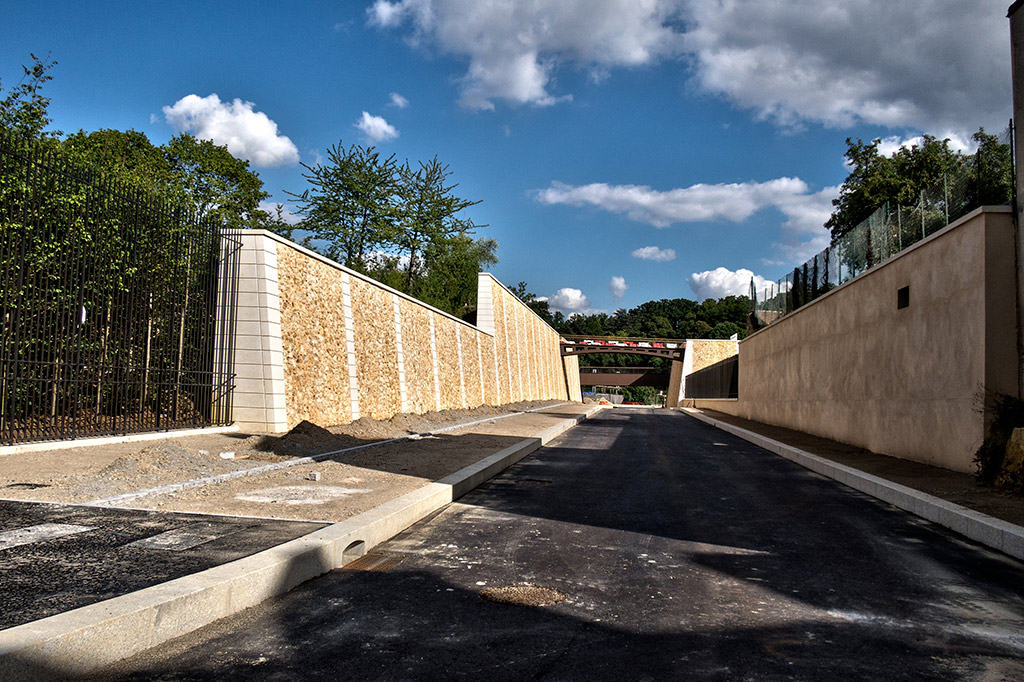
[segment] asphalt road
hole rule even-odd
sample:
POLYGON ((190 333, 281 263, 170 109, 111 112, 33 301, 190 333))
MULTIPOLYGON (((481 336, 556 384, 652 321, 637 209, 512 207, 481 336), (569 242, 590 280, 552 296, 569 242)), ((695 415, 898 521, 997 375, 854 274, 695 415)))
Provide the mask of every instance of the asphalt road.
POLYGON ((98 676, 105 680, 563 680, 1024 680, 1024 565, 815 474, 679 413, 618 408, 598 415, 450 507, 376 549, 365 570, 340 570, 308 583, 289 594, 122 663, 98 676), (558 592, 565 600, 545 606, 512 605, 481 598, 481 591, 526 583, 558 592))
POLYGON ((318 523, 100 508, 83 506, 0 500, 0 629, 15 626, 139 590, 248 556, 324 527, 318 523))

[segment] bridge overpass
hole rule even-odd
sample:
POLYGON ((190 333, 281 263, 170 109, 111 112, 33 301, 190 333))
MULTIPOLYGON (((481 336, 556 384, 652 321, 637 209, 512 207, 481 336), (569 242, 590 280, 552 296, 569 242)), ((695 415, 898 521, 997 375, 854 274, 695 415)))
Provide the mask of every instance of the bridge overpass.
POLYGON ((681 339, 563 335, 560 339, 560 349, 562 357, 595 354, 624 354, 656 357, 672 360, 670 373, 636 372, 637 368, 580 368, 580 386, 649 386, 668 389, 670 407, 678 403, 671 396, 679 393, 686 342, 681 339))
POLYGON ((682 360, 686 345, 685 340, 673 339, 603 336, 579 336, 563 335, 560 339, 561 356, 611 353, 641 355, 664 358, 678 361, 682 360))
POLYGON ((644 367, 581 367, 579 373, 581 386, 600 386, 604 387, 623 386, 648 386, 665 389, 669 388, 670 374, 667 369, 644 367))

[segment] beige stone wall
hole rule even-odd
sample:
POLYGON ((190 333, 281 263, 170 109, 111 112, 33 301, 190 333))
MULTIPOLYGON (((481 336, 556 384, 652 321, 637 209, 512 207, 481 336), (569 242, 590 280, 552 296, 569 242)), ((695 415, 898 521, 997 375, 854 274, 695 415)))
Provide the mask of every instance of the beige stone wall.
POLYGON ((284 372, 283 404, 288 428, 305 419, 324 425, 346 423, 361 416, 384 420, 402 411, 420 413, 433 410, 505 404, 522 400, 568 399, 558 335, 491 275, 480 275, 482 327, 473 326, 405 296, 269 233, 250 232, 249 236, 278 254, 273 285, 279 289, 284 372))
MULTIPOLYGON (((359 389, 360 414, 375 419, 387 419, 400 411, 400 394, 396 328, 392 294, 381 288, 372 285, 358 278, 352 278, 351 290, 356 346, 356 360, 359 389)), ((306 317, 315 318, 314 311, 306 311, 306 317)))
POLYGON ((315 418, 321 423, 348 423, 352 418, 349 390, 341 278, 336 269, 288 248, 280 248, 277 253, 279 288, 288 294, 281 296, 281 333, 285 367, 285 391, 287 420, 289 427, 302 420, 315 418), (310 316, 307 311, 318 311, 310 316), (336 400, 339 395, 347 399, 336 400))
POLYGON ((405 298, 399 298, 399 304, 402 328, 403 352, 408 412, 419 413, 436 410, 434 375, 433 369, 434 363, 430 342, 431 318, 433 314, 428 308, 415 304, 405 298))
POLYGON ((984 437, 986 416, 978 409, 982 392, 1015 393, 1017 372, 1014 245, 1011 213, 1001 207, 980 209, 883 264, 740 342, 739 401, 697 402, 747 418, 791 428, 892 455, 966 472, 973 471, 972 457, 984 437), (910 307, 897 309, 897 290, 909 286, 910 307))
POLYGON ((688 339, 686 343, 686 353, 692 355, 691 363, 688 369, 690 374, 733 356, 738 353, 738 342, 726 340, 692 339, 688 339))
POLYGON ((579 364, 579 356, 573 355, 564 358, 563 384, 568 388, 568 399, 579 402, 582 401, 582 391, 580 383, 579 364))

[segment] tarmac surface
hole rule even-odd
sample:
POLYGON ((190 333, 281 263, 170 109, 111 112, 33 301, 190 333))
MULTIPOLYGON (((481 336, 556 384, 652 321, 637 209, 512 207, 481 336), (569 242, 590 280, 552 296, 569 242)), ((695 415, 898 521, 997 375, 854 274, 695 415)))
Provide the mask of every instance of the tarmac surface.
POLYGON ((819 475, 688 416, 674 412, 616 408, 598 414, 486 484, 382 545, 347 569, 333 571, 286 594, 105 669, 89 680, 651 680, 674 679, 741 680, 1024 680, 1024 564, 819 475))
POLYGON ((242 558, 320 529, 326 524, 246 518, 108 509, 79 506, 0 501, 0 519, 5 530, 0 532, 0 549, 4 550, 0 562, 0 629, 11 627, 132 592, 242 558))

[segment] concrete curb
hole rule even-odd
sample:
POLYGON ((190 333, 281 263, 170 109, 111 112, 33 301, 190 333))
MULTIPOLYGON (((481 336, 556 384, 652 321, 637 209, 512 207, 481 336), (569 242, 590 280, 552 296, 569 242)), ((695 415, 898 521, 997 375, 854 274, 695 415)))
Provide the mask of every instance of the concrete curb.
POLYGON ((67 449, 145 441, 213 434, 239 432, 239 427, 233 424, 228 426, 148 432, 114 436, 90 437, 68 440, 34 442, 16 445, 0 446, 0 456, 30 452, 67 449))
POLYGON ((56 675, 81 675, 140 652, 283 593, 308 580, 346 564, 430 514, 437 511, 604 408, 597 406, 548 428, 455 473, 356 516, 252 556, 116 598, 0 631, 0 679, 51 680, 56 675))
POLYGON ((689 408, 683 408, 681 412, 741 438, 824 476, 945 527, 989 547, 1019 559, 1024 559, 1024 528, 919 491, 826 459, 734 425, 714 419, 689 408))

